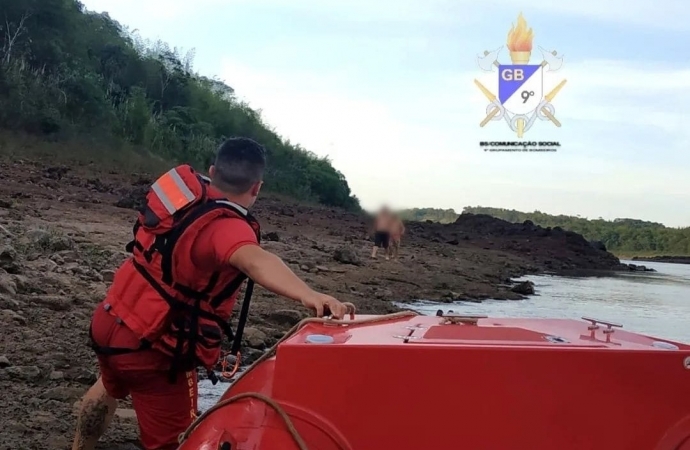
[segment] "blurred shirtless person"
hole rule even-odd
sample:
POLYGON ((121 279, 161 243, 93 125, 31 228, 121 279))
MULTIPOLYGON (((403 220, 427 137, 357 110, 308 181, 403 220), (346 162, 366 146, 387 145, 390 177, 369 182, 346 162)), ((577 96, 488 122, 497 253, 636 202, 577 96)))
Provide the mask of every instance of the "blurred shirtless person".
POLYGON ((389 250, 388 255, 392 256, 394 259, 398 259, 401 238, 405 232, 405 228, 403 223, 401 219, 397 215, 393 215, 389 231, 390 235, 390 239, 389 250))
POLYGON ((390 210, 387 206, 383 206, 376 215, 373 226, 374 236, 374 245, 372 249, 371 257, 376 260, 378 249, 383 248, 386 252, 386 260, 390 259, 389 258, 390 229, 393 218, 393 216, 390 210))

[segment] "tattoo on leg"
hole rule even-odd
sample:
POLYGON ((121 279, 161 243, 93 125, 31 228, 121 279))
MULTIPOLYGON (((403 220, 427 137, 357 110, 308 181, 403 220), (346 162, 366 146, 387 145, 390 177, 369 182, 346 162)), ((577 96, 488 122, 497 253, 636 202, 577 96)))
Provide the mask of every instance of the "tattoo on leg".
POLYGON ((84 404, 77 420, 77 432, 79 440, 79 450, 85 449, 88 440, 97 439, 105 430, 108 411, 108 405, 105 397, 99 397, 101 398, 89 400, 84 404))

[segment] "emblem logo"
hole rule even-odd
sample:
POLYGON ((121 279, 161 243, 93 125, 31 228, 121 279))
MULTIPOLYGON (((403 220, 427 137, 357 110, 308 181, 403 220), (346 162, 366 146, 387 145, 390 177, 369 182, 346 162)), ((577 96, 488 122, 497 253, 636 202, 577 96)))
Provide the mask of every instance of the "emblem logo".
POLYGON ((476 78, 474 82, 490 102, 486 109, 486 117, 479 123, 482 128, 491 121, 504 120, 520 139, 534 124, 537 119, 551 122, 559 128, 562 123, 555 117, 555 109, 551 103, 566 82, 565 78, 548 92, 544 94, 545 77, 549 77, 563 65, 563 58, 555 51, 550 52, 539 47, 544 59, 540 64, 529 64, 532 55, 533 43, 533 30, 528 25, 521 12, 518 17, 517 25, 512 26, 507 38, 507 46, 512 64, 502 64, 497 61, 503 46, 491 52, 485 50, 483 55, 477 57, 478 65, 483 71, 492 72, 496 66, 498 75, 498 98, 476 78))

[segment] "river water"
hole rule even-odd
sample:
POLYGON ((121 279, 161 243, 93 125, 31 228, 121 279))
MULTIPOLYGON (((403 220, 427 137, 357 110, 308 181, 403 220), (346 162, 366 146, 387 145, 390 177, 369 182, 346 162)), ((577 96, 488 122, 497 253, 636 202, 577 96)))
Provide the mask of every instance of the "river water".
MULTIPOLYGON (((535 282, 536 295, 520 301, 496 301, 488 300, 481 303, 461 302, 442 304, 421 301, 411 305, 400 305, 427 314, 435 314, 438 309, 469 314, 483 314, 495 317, 531 317, 579 319, 584 316, 620 323, 626 330, 690 344, 690 265, 644 262, 645 267, 655 268, 657 272, 642 272, 624 273, 603 277, 530 276, 519 279, 535 282)), ((199 406, 203 411, 217 401, 229 384, 223 383, 213 386, 206 380, 199 383, 199 406)))
MULTIPOLYGON (((519 280, 530 280, 535 283, 536 295, 520 301, 486 301, 482 303, 459 302, 441 305, 427 302, 420 302, 412 305, 414 309, 427 314, 434 314, 439 309, 470 314, 483 314, 496 317, 535 317, 580 319, 582 315, 623 324, 626 330, 690 344, 690 265, 644 262, 645 267, 654 268, 658 272, 639 272, 623 273, 605 277, 528 276, 519 280)), ((621 261, 629 264, 633 261, 621 261)))

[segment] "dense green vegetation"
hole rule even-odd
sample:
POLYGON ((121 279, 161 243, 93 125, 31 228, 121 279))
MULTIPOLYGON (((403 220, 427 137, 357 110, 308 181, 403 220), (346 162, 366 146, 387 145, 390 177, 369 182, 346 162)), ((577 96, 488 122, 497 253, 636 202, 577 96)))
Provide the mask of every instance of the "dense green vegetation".
POLYGON ((77 0, 0 0, 0 128, 27 133, 52 141, 80 140, 85 136, 98 139, 99 145, 94 147, 93 153, 113 152, 126 147, 133 147, 171 161, 192 163, 195 167, 206 168, 219 142, 226 137, 243 136, 252 138, 263 144, 269 152, 269 171, 266 177, 266 189, 303 199, 358 210, 359 202, 351 193, 344 176, 332 167, 328 159, 321 158, 283 139, 264 123, 260 114, 236 98, 233 89, 220 80, 196 74, 192 67, 194 53, 170 48, 162 42, 145 42, 105 14, 89 13, 77 0))
MULTIPOLYGON (((562 215, 555 216, 537 211, 529 213, 506 209, 483 207, 465 207, 462 213, 487 214, 511 222, 519 223, 528 220, 543 227, 559 227, 579 233, 588 239, 602 241, 611 252, 624 255, 690 255, 690 228, 671 228, 658 223, 632 219, 617 219, 610 221, 601 219, 593 220, 578 217, 562 215)), ((457 218, 457 214, 452 210, 427 208, 402 211, 402 215, 408 219, 421 221, 428 220, 445 223, 453 222, 457 218)))
POLYGON ((404 220, 415 221, 429 221, 443 223, 452 223, 457 219, 458 215, 453 209, 420 208, 419 208, 414 208, 403 210, 398 212, 399 216, 404 220))

